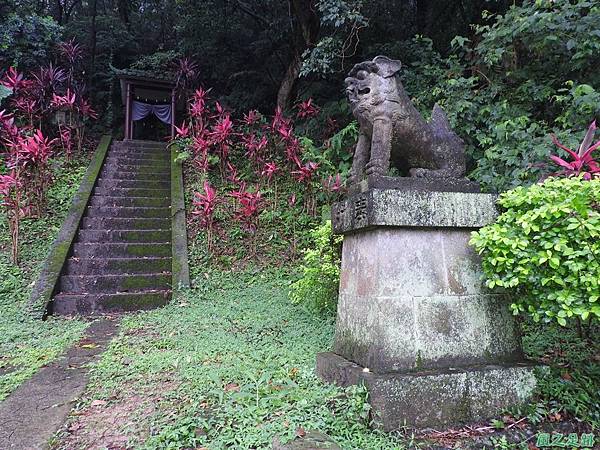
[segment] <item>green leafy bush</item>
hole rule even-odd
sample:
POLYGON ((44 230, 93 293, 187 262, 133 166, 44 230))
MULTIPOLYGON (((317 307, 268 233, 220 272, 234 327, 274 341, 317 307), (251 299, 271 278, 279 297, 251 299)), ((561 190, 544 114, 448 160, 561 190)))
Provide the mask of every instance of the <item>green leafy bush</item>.
POLYGON ((515 314, 522 313, 528 314, 536 321, 556 321, 561 325, 566 325, 568 319, 597 320, 600 316, 600 240, 600 180, 585 181, 580 178, 549 178, 544 183, 515 189, 502 194, 499 199, 499 205, 505 209, 494 224, 489 225, 474 233, 471 242, 482 256, 483 267, 489 288, 501 287, 516 290, 515 300, 511 307, 515 314))
POLYGON ((340 251, 342 236, 333 236, 332 232, 331 221, 327 221, 310 231, 312 245, 304 250, 303 263, 301 267, 302 277, 291 285, 290 296, 293 303, 306 305, 320 311, 333 310, 337 303, 341 258, 340 251))

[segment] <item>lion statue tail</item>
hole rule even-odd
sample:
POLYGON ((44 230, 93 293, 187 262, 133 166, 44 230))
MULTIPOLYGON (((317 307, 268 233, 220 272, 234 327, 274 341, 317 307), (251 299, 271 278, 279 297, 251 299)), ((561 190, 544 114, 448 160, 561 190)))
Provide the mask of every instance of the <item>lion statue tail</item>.
POLYGON ((433 128, 437 131, 441 133, 449 133, 454 134, 446 114, 442 108, 436 103, 433 108, 432 113, 431 124, 433 128))
POLYGON ((432 112, 432 116, 430 124, 434 133, 440 138, 444 140, 450 144, 450 147, 459 151, 464 151, 464 142, 451 127, 447 116, 443 109, 436 103, 433 108, 432 112))

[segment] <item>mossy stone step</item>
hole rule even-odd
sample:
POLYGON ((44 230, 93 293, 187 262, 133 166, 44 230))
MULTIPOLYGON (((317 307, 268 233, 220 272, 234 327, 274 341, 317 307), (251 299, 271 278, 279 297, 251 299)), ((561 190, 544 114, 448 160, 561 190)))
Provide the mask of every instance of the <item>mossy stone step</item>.
POLYGON ((111 171, 126 172, 159 174, 168 175, 170 174, 170 167, 165 165, 161 166, 147 165, 118 165, 113 163, 109 163, 104 165, 103 170, 108 173, 111 171))
POLYGON ((119 179, 109 178, 98 178, 97 187, 106 188, 130 188, 153 189, 170 189, 171 184, 170 179, 138 180, 119 179))
POLYGON ((120 166, 126 166, 147 167, 158 167, 162 169, 166 168, 170 169, 170 161, 166 159, 157 159, 135 158, 131 158, 115 156, 108 156, 105 162, 105 166, 111 166, 109 165, 120 166))
POLYGON ((102 178, 111 178, 119 180, 149 181, 164 179, 163 180, 170 176, 168 173, 161 173, 139 172, 129 172, 125 171, 115 170, 111 168, 107 168, 102 170, 101 175, 102 178))
POLYGON ((146 146, 116 146, 109 150, 111 152, 116 151, 133 153, 146 154, 168 154, 168 152, 165 148, 146 146))
POLYGON ((69 275, 85 275, 94 273, 111 274, 128 274, 157 273, 170 273, 172 265, 172 259, 167 257, 157 258, 75 258, 71 257, 67 262, 65 269, 65 273, 69 275))
POLYGON ((130 230, 134 229, 141 230, 164 229, 169 229, 171 226, 171 222, 170 218, 124 218, 102 217, 87 217, 82 220, 80 229, 85 230, 130 230))
POLYGON ((95 195, 103 196, 122 197, 167 197, 170 199, 171 190, 167 188, 157 189, 129 188, 107 187, 97 187, 94 191, 95 195))
POLYGON ((172 279, 170 274, 138 274, 116 275, 107 275, 93 274, 91 275, 63 275, 60 279, 59 288, 61 293, 106 293, 129 292, 137 291, 169 289, 171 284, 172 279))
POLYGON ((73 257, 78 258, 120 258, 153 257, 172 257, 172 249, 170 243, 75 243, 73 246, 73 257))
POLYGON ((167 305, 172 296, 171 290, 157 290, 155 291, 150 291, 126 293, 104 294, 60 294, 54 297, 52 309, 53 314, 66 315, 90 315, 108 313, 116 313, 152 309, 167 305))
POLYGON ((148 207, 157 208, 170 206, 171 200, 169 197, 134 197, 112 196, 96 195, 91 198, 90 204, 91 206, 106 207, 148 207))
POLYGON ((171 230, 167 229, 161 230, 160 229, 152 230, 147 229, 145 230, 87 230, 83 229, 78 232, 78 242, 85 243, 136 243, 171 243, 171 230))
POLYGON ((171 218, 171 212, 170 208, 148 207, 103 207, 89 206, 87 210, 87 217, 109 217, 132 218, 171 218))
POLYGON ((107 157, 119 159, 131 159, 149 161, 159 161, 157 162, 170 161, 170 156, 168 152, 164 151, 132 151, 124 149, 114 149, 109 152, 107 157))

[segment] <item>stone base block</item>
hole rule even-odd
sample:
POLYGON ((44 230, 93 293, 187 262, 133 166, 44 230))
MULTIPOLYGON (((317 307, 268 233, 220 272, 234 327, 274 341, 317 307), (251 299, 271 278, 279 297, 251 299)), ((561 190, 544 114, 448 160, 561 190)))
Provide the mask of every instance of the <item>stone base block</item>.
POLYGON ((324 380, 344 387, 361 383, 365 384, 369 392, 369 401, 373 409, 374 422, 385 431, 393 431, 407 425, 420 428, 437 427, 461 422, 466 423, 497 416, 506 408, 527 402, 536 386, 536 380, 533 372, 534 366, 528 363, 504 365, 487 365, 410 373, 374 373, 336 354, 328 352, 317 355, 317 373, 324 380))

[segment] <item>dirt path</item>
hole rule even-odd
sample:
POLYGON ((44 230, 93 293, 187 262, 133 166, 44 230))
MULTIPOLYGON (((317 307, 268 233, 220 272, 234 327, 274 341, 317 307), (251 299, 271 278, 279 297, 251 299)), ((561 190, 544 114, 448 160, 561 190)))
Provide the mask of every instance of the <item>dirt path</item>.
POLYGON ((24 383, 6 399, 0 403, 0 448, 4 450, 14 449, 19 450, 34 450, 47 448, 47 442, 64 422, 72 406, 72 402, 80 396, 88 382, 89 374, 89 363, 94 362, 105 349, 118 330, 118 322, 109 320, 99 320, 89 326, 83 338, 67 351, 65 355, 38 371, 31 379, 24 383))

